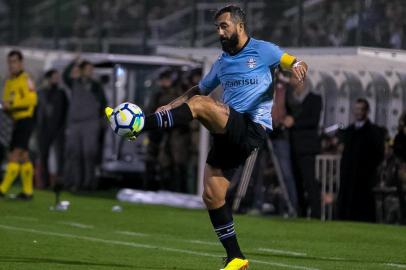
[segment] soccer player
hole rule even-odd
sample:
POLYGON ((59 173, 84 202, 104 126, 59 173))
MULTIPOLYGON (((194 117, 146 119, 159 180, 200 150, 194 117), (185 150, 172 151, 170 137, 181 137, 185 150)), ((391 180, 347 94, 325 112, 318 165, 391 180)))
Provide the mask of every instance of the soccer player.
MULTIPOLYGON (((207 207, 213 227, 227 254, 224 270, 242 270, 248 268, 248 261, 242 253, 238 244, 231 211, 224 199, 232 176, 236 168, 243 164, 252 151, 262 145, 266 137, 266 129, 272 129, 271 121, 272 94, 269 90, 272 82, 272 70, 278 66, 291 71, 297 77, 299 81, 303 82, 307 69, 307 64, 284 52, 274 44, 249 37, 247 32, 245 15, 240 7, 232 5, 223 8, 215 14, 215 23, 222 47, 224 52, 213 65, 209 73, 202 79, 198 85, 193 87, 184 94, 168 104, 159 108, 155 114, 146 116, 144 128, 134 131, 134 138, 140 131, 170 128, 183 125, 195 119, 201 122, 211 133, 213 137, 213 144, 209 153, 205 170, 203 199, 207 207), (221 102, 205 96, 221 84, 224 91, 221 102)), ((106 108, 106 113, 109 118, 112 113, 112 108, 106 108)))
POLYGON ((14 126, 5 174, 2 182, 0 186, 0 197, 3 197, 10 187, 17 176, 20 174, 22 182, 22 192, 18 194, 17 198, 25 200, 32 199, 33 189, 33 165, 29 158, 28 143, 35 124, 34 117, 34 113, 37 102, 37 95, 33 82, 23 68, 23 56, 21 52, 17 50, 13 50, 9 52, 7 59, 10 75, 5 84, 2 100, 2 107, 11 116, 14 121, 14 126))

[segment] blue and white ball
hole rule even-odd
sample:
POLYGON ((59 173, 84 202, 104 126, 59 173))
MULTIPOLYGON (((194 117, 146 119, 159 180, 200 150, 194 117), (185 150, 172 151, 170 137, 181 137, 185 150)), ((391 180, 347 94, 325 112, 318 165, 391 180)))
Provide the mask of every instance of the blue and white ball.
POLYGON ((131 137, 135 133, 137 133, 141 131, 144 125, 145 116, 141 108, 134 104, 128 102, 124 102, 116 107, 113 111, 110 118, 110 124, 115 133, 121 136, 127 137, 131 137))

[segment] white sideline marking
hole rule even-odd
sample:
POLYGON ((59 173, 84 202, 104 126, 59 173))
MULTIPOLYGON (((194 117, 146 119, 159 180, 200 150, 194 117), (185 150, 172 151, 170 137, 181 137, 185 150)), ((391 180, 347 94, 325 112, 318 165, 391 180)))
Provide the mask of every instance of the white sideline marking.
MULTIPOLYGON (((191 240, 193 239, 188 240, 170 239, 178 242, 191 243, 193 244, 204 245, 218 246, 221 244, 219 243, 206 241, 196 240, 191 240)), ((115 233, 124 235, 140 237, 147 237, 151 235, 143 233, 138 232, 126 231, 115 231, 115 233)), ((165 235, 163 236, 167 237, 170 235, 165 235)))
POLYGON ((93 225, 89 225, 75 222, 57 222, 60 224, 67 225, 78 228, 89 229, 93 229, 94 227, 93 225))
POLYGON ((8 218, 21 220, 30 221, 37 221, 40 219, 36 218, 25 217, 19 216, 7 215, 4 217, 8 218))
MULTIPOLYGON (((129 242, 113 240, 109 240, 95 237, 83 236, 72 234, 43 231, 27 228, 18 227, 3 225, 0 224, 0 228, 7 230, 28 232, 31 233, 44 235, 51 236, 55 236, 67 238, 77 239, 90 241, 114 245, 130 246, 131 247, 147 249, 154 249, 173 252, 193 255, 207 257, 217 258, 221 258, 223 256, 203 252, 199 252, 181 249, 164 247, 137 243, 133 242, 129 242)), ((282 267, 291 269, 310 270, 319 270, 318 268, 314 268, 296 265, 285 264, 281 263, 256 260, 249 260, 255 263, 268 265, 282 267)))
POLYGON ((296 256, 307 256, 307 254, 305 253, 296 252, 284 250, 277 249, 263 248, 258 248, 259 251, 267 252, 269 253, 280 254, 296 256))
POLYGON ((115 233, 124 235, 135 236, 144 237, 149 236, 148 234, 136 232, 126 231, 115 231, 115 233))
MULTIPOLYGON (((277 249, 263 248, 258 248, 259 251, 267 252, 275 254, 279 254, 286 255, 303 257, 304 256, 308 256, 308 254, 306 253, 296 252, 284 250, 277 249)), ((312 256, 312 258, 319 259, 331 260, 338 261, 345 261, 346 259, 338 257, 336 257, 312 256)))
POLYGON ((214 242, 205 241, 197 240, 183 240, 182 242, 197 244, 204 245, 219 246, 220 246, 220 243, 214 242))
POLYGON ((346 260, 345 258, 335 257, 320 257, 312 256, 313 258, 324 259, 329 260, 342 261, 346 261, 346 260))
POLYGON ((398 268, 406 269, 406 265, 402 264, 388 263, 384 263, 384 265, 398 268))

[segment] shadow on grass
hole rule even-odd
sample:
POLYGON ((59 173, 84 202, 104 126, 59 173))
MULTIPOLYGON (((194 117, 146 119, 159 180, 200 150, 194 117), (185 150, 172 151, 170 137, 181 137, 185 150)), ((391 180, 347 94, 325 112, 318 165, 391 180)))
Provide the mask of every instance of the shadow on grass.
POLYGON ((193 270, 190 268, 183 268, 178 266, 169 268, 166 266, 158 267, 154 267, 124 264, 111 263, 107 263, 99 262, 101 263, 94 262, 90 262, 73 260, 46 258, 19 257, 11 256, 0 256, 0 264, 7 263, 18 263, 41 264, 50 264, 69 265, 95 267, 109 267, 137 269, 141 269, 162 270, 166 269, 166 270, 170 269, 183 270, 193 270))

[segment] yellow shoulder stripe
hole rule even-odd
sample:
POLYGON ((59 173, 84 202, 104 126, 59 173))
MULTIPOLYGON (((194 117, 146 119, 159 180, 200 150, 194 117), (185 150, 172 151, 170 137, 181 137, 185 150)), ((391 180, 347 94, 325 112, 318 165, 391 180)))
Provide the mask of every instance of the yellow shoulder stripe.
POLYGON ((293 64, 296 59, 297 58, 293 56, 286 53, 283 53, 280 60, 280 64, 283 69, 291 69, 291 68, 293 64))

